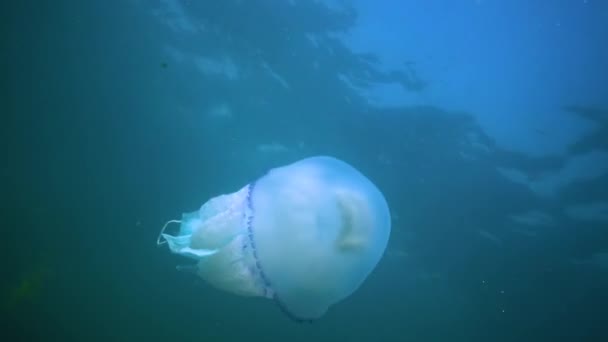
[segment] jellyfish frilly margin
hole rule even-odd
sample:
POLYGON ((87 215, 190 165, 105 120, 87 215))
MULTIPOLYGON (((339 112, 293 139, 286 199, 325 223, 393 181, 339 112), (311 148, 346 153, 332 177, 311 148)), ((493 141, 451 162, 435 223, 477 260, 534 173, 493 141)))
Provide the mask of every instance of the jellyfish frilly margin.
POLYGON ((164 224, 159 233, 157 240, 157 246, 159 246, 159 247, 167 243, 167 239, 166 241, 163 237, 163 235, 167 227, 171 224, 172 224, 176 223, 181 224, 182 221, 180 220, 169 220, 164 224))

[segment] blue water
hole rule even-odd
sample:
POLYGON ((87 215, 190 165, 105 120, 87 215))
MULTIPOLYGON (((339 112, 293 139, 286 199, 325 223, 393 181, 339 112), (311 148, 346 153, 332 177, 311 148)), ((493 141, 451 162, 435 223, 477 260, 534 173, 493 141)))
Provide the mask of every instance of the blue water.
POLYGON ((116 341, 556 341, 607 341, 606 317, 608 278, 608 82, 608 2, 595 0, 515 1, 479 0, 380 1, 244 0, 82 1, 11 1, 0 6, 1 108, 3 273, 0 279, 0 313, 3 323, 1 340, 116 341), (269 169, 317 154, 336 156, 358 168, 383 191, 392 212, 392 233, 384 257, 360 289, 312 324, 294 323, 270 300, 234 296, 218 290, 189 273, 175 270, 184 260, 156 246, 157 233, 165 221, 194 210, 211 197, 235 191, 269 169))

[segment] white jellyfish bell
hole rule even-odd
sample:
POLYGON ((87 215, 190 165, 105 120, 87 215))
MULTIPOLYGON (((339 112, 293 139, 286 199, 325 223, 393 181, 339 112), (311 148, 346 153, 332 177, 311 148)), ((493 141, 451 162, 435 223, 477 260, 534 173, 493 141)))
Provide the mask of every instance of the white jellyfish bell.
POLYGON ((359 287, 381 259, 388 242, 391 226, 390 212, 384 196, 372 182, 350 165, 333 157, 318 156, 301 160, 289 165, 270 170, 267 174, 236 192, 210 199, 198 211, 183 214, 182 219, 169 221, 162 229, 157 242, 160 246, 166 242, 172 252, 189 257, 197 261, 193 269, 196 274, 217 288, 243 296, 261 296, 273 299, 292 319, 308 321, 321 317, 330 306, 348 297, 359 287), (171 223, 180 223, 179 233, 175 236, 165 233, 165 228, 171 223))

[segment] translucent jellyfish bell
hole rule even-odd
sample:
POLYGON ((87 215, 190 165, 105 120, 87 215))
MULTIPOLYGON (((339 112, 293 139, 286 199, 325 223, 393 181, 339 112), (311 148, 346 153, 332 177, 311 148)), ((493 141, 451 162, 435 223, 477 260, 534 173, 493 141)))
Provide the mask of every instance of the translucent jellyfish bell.
POLYGON ((330 306, 348 297, 359 287, 381 259, 389 239, 391 219, 387 203, 378 188, 362 174, 347 163, 331 157, 319 156, 304 159, 289 165, 270 170, 267 174, 236 192, 210 199, 196 212, 183 214, 182 219, 169 221, 162 230, 157 243, 167 243, 172 252, 189 257, 197 261, 193 271, 213 286, 237 294, 247 296, 263 296, 275 300, 288 315, 297 320, 311 320, 321 317, 330 306), (179 233, 174 236, 164 232, 169 223, 180 223, 179 233))

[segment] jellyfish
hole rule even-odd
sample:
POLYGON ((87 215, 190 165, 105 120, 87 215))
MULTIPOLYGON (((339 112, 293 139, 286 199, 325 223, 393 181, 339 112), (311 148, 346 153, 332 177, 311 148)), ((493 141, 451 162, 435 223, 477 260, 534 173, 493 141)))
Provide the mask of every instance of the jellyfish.
POLYGON ((357 290, 374 269, 382 257, 390 237, 391 221, 388 205, 381 191, 365 176, 346 162, 327 156, 314 156, 272 169, 260 178, 235 192, 214 197, 204 203, 198 211, 182 214, 181 220, 170 220, 163 227, 157 240, 158 245, 167 244, 171 252, 193 259, 193 265, 179 267, 193 272, 213 287, 242 296, 266 297, 276 302, 283 312, 296 321, 312 321, 324 315, 329 307, 347 298, 357 290), (179 229, 174 236, 165 232, 170 224, 179 224, 179 229))

